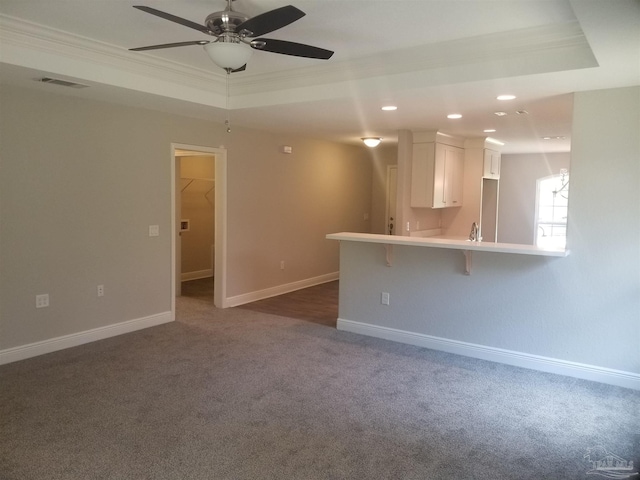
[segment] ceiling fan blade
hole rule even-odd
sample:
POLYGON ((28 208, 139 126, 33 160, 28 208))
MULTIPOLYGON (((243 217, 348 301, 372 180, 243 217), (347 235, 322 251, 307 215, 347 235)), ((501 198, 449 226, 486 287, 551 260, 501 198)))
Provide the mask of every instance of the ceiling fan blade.
POLYGON ((252 40, 250 44, 252 48, 269 52, 302 57, 320 59, 328 59, 335 53, 332 51, 304 44, 286 41, 262 38, 257 38, 259 39, 252 40))
POLYGON ((204 45, 212 42, 204 40, 200 41, 190 41, 173 43, 154 45, 151 46, 132 48, 128 50, 132 51, 142 51, 169 48, 196 45, 204 45))
POLYGON ((150 14, 152 14, 164 19, 168 20, 199 31, 206 34, 211 34, 210 30, 205 26, 177 16, 155 9, 150 7, 142 6, 132 6, 135 8, 150 14))
POLYGON ((239 33, 244 30, 249 32, 246 36, 251 38, 266 34, 281 28, 292 23, 305 16, 305 13, 293 6, 289 5, 269 11, 251 18, 236 27, 236 32, 239 33))

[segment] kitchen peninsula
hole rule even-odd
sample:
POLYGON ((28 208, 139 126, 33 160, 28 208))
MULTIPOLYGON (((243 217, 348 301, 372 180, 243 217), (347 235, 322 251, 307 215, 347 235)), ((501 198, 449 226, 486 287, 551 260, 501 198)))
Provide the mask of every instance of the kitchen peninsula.
POLYGON ((555 274, 560 271, 569 252, 524 245, 437 238, 412 237, 344 232, 326 235, 327 239, 340 241, 340 272, 338 329, 438 350, 526 367, 566 374, 566 365, 554 359, 526 353, 545 343, 554 326, 548 324, 550 303, 522 292, 548 290, 555 296, 561 295, 561 290, 554 288, 555 274), (471 253, 473 253, 473 275, 465 274, 471 272, 471 253))
MULTIPOLYGON (((490 361, 606 383, 640 391, 638 264, 638 226, 628 209, 638 212, 638 110, 628 106, 637 103, 640 90, 635 87, 575 93, 571 169, 574 182, 568 214, 567 245, 571 250, 570 256, 552 256, 489 251, 499 247, 488 240, 494 227, 483 222, 480 235, 486 241, 468 246, 469 227, 481 218, 476 201, 479 181, 474 192, 465 187, 461 207, 432 208, 411 206, 413 147, 416 142, 414 131, 398 131, 397 169, 398 177, 397 209, 393 224, 411 237, 391 237, 331 233, 329 243, 339 240, 340 270, 338 328, 345 332, 345 341, 350 341, 350 332, 490 361), (427 230, 440 230, 445 237, 460 239, 459 249, 435 247, 439 239, 422 234, 427 230), (472 275, 465 275, 465 248, 473 253, 472 275), (612 209, 607 201, 613 191, 624 208, 612 209), (386 264, 387 243, 391 250, 391 267, 386 264), (603 171, 603 157, 612 163, 603 171), (472 206, 475 210, 464 216, 466 206, 472 206)), ((381 342, 364 342, 366 348, 394 351, 401 356, 402 349, 390 349, 381 342)), ((461 375, 473 375, 473 361, 459 362, 461 375)), ((465 174, 481 167, 465 164, 465 174)), ((437 376, 433 378, 434 386, 439 387, 437 376)))

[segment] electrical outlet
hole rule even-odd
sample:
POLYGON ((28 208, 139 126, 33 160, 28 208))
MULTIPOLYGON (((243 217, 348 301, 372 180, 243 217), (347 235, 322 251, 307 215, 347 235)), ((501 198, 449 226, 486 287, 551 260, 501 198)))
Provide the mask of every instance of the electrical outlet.
POLYGON ((104 295, 104 285, 98 285, 97 288, 97 296, 99 297, 103 297, 104 295))
POLYGON ((387 292, 382 292, 381 295, 381 304, 384 305, 390 305, 390 294, 387 292))
POLYGON ((44 308, 49 306, 49 295, 47 294, 39 294, 41 295, 36 295, 36 308, 44 308))

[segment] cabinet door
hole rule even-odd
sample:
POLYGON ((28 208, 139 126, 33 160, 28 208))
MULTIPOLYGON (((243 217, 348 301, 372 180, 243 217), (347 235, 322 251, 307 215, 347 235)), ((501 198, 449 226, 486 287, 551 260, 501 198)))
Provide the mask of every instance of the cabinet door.
POLYGON ((463 177, 464 161, 464 150, 460 148, 441 144, 436 144, 434 187, 434 191, 433 208, 458 207, 462 205, 463 177))
POLYGON ((434 192, 433 190, 434 182, 434 143, 421 143, 413 145, 412 167, 410 201, 410 206, 416 208, 432 208, 434 192))
POLYGON ((437 143, 413 144, 411 191, 410 207, 433 208, 457 207, 462 205, 464 150, 460 148, 437 143))
POLYGON ((500 172, 501 154, 500 152, 488 149, 484 149, 484 160, 483 177, 485 178, 500 179, 500 172))
POLYGON ((435 161, 433 171, 433 187, 432 208, 443 208, 447 206, 447 202, 450 201, 450 189, 447 171, 447 146, 442 144, 436 143, 435 146, 435 161))

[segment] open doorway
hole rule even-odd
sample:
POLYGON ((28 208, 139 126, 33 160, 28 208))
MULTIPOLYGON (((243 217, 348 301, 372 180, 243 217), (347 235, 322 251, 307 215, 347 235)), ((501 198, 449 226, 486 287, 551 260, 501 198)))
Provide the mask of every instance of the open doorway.
POLYGON ((175 314, 175 297, 181 293, 181 286, 183 281, 207 278, 213 282, 213 302, 217 308, 226 308, 226 149, 179 144, 172 144, 172 224, 174 228, 172 239, 172 310, 175 314), (188 248, 183 249, 183 241, 188 248))
POLYGON ((176 295, 183 295, 183 286, 195 283, 209 286, 211 300, 213 300, 215 249, 215 156, 202 152, 180 150, 176 152, 176 168, 179 173, 180 182, 177 203, 180 207, 176 208, 179 224, 176 268, 180 270, 180 282, 176 287, 176 295))

